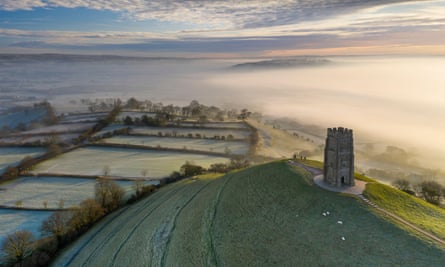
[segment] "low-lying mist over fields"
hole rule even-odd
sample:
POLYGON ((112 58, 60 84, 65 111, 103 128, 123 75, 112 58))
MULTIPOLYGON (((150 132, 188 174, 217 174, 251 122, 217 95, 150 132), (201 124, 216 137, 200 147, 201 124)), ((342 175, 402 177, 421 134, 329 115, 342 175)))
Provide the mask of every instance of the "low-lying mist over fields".
POLYGON ((227 107, 246 108, 276 117, 288 117, 304 123, 327 127, 344 126, 355 130, 356 143, 390 144, 404 148, 414 160, 431 168, 442 168, 445 157, 445 141, 443 137, 445 130, 445 103, 443 89, 445 82, 445 57, 328 57, 329 64, 315 64, 270 68, 255 68, 256 63, 248 69, 232 68, 238 64, 261 61, 249 59, 205 60, 201 59, 137 59, 113 57, 65 57, 50 55, 49 56, 0 57, 0 103, 4 108, 11 103, 10 96, 18 103, 27 103, 39 99, 47 99, 55 105, 58 112, 69 112, 79 109, 80 98, 126 98, 133 97, 169 103, 185 104, 195 99, 203 103, 227 107))

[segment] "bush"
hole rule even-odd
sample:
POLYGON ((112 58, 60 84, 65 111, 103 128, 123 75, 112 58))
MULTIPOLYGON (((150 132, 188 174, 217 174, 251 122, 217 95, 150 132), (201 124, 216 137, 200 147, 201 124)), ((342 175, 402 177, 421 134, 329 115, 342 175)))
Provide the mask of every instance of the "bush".
POLYGON ((434 181, 424 181, 419 184, 419 185, 423 198, 428 202, 437 205, 441 204, 440 203, 440 199, 442 195, 444 189, 443 188, 440 184, 434 181))
POLYGON ((95 187, 95 198, 98 203, 108 212, 112 211, 118 208, 121 204, 125 191, 115 182, 108 179, 100 178, 99 180, 98 178, 95 187))
POLYGON ((7 263, 20 263, 26 258, 30 256, 34 250, 35 246, 35 238, 33 234, 29 231, 25 230, 20 230, 8 235, 2 242, 2 250, 4 253, 4 261, 7 263))
POLYGON ((180 170, 180 174, 183 176, 187 177, 197 175, 202 174, 204 170, 204 168, 198 165, 195 165, 189 162, 186 162, 185 164, 181 166, 180 170))

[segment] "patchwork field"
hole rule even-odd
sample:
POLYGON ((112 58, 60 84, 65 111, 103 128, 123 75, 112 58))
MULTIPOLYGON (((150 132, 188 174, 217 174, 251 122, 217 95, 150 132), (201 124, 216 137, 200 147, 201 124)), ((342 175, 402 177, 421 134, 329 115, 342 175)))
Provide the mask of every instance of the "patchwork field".
POLYGON ((42 148, 32 148, 10 147, 0 147, 0 173, 4 172, 3 171, 7 166, 16 164, 20 162, 24 157, 29 156, 36 156, 42 154, 46 152, 46 149, 42 148))
POLYGON ((199 129, 168 127, 133 127, 130 133, 141 134, 158 135, 159 131, 164 135, 168 135, 173 136, 177 135, 182 136, 180 135, 186 136, 190 134, 193 136, 199 135, 204 137, 211 138, 215 136, 225 136, 226 138, 230 135, 237 139, 244 139, 249 137, 250 131, 235 130, 215 129, 199 129))
MULTIPOLYGON (((89 198, 94 198, 94 190, 96 181, 92 179, 57 177, 24 177, 0 186, 0 205, 11 207, 15 207, 17 200, 22 202, 21 207, 28 208, 36 208, 40 209, 47 208, 58 208, 62 199, 65 208, 78 205, 83 200, 89 198), (43 202, 47 203, 46 208, 43 202)), ((130 197, 134 190, 134 181, 115 181, 126 191, 126 197, 130 197)), ((158 184, 158 181, 145 181, 144 184, 158 184)))
POLYGON ((61 119, 61 123, 74 123, 93 122, 98 121, 99 119, 107 116, 109 114, 106 112, 99 112, 97 113, 87 113, 75 114, 71 114, 64 116, 62 120, 61 119))
POLYGON ((185 180, 165 187, 149 197, 119 213, 113 214, 101 222, 64 252, 55 262, 55 266, 266 266, 445 266, 445 250, 415 237, 375 214, 359 199, 325 191, 309 183, 309 174, 299 169, 293 169, 281 161, 228 174, 222 177, 208 176, 185 180), (329 210, 329 216, 321 215, 329 210))
POLYGON ((110 133, 116 130, 122 129, 124 128, 128 128, 128 126, 120 124, 112 124, 104 128, 100 131, 94 134, 93 136, 101 136, 107 133, 110 133))
POLYGON ((248 129, 246 125, 244 123, 240 122, 211 122, 205 123, 187 122, 181 122, 180 124, 181 126, 194 127, 200 127, 219 128, 231 128, 244 129, 248 129))
POLYGON ((80 134, 59 134, 55 135, 47 135, 27 136, 23 136, 17 135, 13 137, 7 137, 1 138, 0 136, 0 144, 20 144, 38 142, 36 141, 45 142, 51 140, 52 140, 55 136, 58 141, 65 142, 69 142, 73 139, 77 138, 80 134))
POLYGON ((122 121, 128 116, 132 118, 132 119, 136 118, 140 118, 145 115, 148 117, 150 117, 154 118, 156 115, 156 113, 152 112, 148 112, 130 111, 122 111, 117 117, 118 120, 122 121))
POLYGON ((155 147, 160 146, 160 147, 180 149, 187 148, 185 149, 198 150, 212 152, 216 152, 223 153, 230 152, 230 154, 235 154, 242 155, 247 154, 249 147, 246 142, 238 141, 227 141, 203 139, 170 138, 166 137, 158 138, 160 137, 138 136, 116 136, 111 138, 103 139, 103 142, 113 144, 122 144, 139 145, 155 147))
POLYGON ((253 120, 248 120, 249 124, 258 129, 259 140, 256 151, 256 155, 272 158, 288 158, 292 157, 294 153, 298 153, 302 151, 307 151, 314 155, 311 156, 311 158, 320 159, 321 152, 321 148, 315 143, 309 142, 307 140, 296 137, 291 134, 285 130, 273 128, 273 126, 253 120))
POLYGON ((42 120, 47 113, 46 109, 42 108, 37 108, 39 109, 32 109, 28 111, 24 111, 9 113, 0 114, 0 129, 4 127, 8 127, 12 129, 17 127, 18 125, 22 123, 26 125, 28 125, 32 122, 36 122, 42 120))
POLYGON ((69 132, 80 132, 92 127, 95 123, 88 122, 86 123, 84 122, 82 123, 59 124, 58 124, 50 126, 38 128, 32 130, 26 131, 19 133, 22 135, 28 135, 33 134, 31 135, 37 134, 48 133, 69 132))
POLYGON ((27 230, 32 232, 36 237, 40 237, 40 227, 43 221, 49 217, 52 212, 46 211, 26 211, 14 210, 0 209, 0 244, 7 235, 13 233, 18 230, 27 230))
POLYGON ((33 171, 35 173, 50 173, 65 174, 88 175, 102 175, 104 166, 110 167, 110 176, 131 177, 142 177, 141 171, 147 170, 147 176, 151 178, 161 178, 169 175, 174 171, 178 171, 183 164, 187 161, 191 161, 204 167, 209 167, 212 163, 227 162, 228 158, 202 155, 187 154, 157 151, 152 151, 133 149, 107 148, 100 147, 88 147, 75 150, 39 164, 33 171))

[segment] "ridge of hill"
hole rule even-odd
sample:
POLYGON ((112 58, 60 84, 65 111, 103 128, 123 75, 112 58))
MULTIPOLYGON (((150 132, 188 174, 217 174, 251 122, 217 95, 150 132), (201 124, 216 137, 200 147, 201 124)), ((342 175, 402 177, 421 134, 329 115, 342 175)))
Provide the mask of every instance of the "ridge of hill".
POLYGON ((414 236, 371 211, 369 207, 357 198, 323 190, 313 185, 310 174, 300 168, 288 166, 285 162, 280 161, 257 166, 224 175, 206 175, 184 180, 164 187, 149 197, 106 218, 70 247, 54 262, 54 266, 239 266, 323 266, 443 266, 445 262, 445 250, 435 245, 414 236))

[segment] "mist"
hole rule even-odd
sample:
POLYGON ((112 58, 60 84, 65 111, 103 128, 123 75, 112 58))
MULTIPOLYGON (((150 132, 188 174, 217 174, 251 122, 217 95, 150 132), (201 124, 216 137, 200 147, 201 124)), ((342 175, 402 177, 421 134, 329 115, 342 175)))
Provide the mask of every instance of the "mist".
POLYGON ((445 81, 445 57, 330 57, 331 64, 317 66, 239 71, 230 67, 236 64, 255 61, 246 59, 221 60, 175 59, 151 59, 141 60, 123 59, 101 60, 12 60, 0 59, 0 95, 32 96, 51 101, 59 112, 72 112, 79 108, 77 101, 82 98, 118 98, 126 99, 133 97, 172 104, 184 105, 195 99, 205 104, 226 107, 248 108, 270 116, 291 118, 303 123, 318 125, 323 128, 341 126, 354 129, 356 144, 367 143, 383 143, 402 147, 428 168, 442 168, 445 161, 445 140, 443 136, 445 129, 445 95, 443 88, 445 81))
POLYGON ((333 64, 322 67, 286 69, 225 74, 210 77, 206 83, 228 90, 230 94, 263 111, 263 113, 294 118, 305 123, 329 127, 343 126, 354 129, 356 142, 361 143, 372 142, 377 143, 382 142, 403 147, 412 153, 420 156, 416 159, 430 167, 441 168, 445 159, 445 93, 443 89, 445 82, 445 58, 409 58, 356 57, 352 58, 332 58, 333 64))

